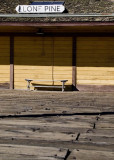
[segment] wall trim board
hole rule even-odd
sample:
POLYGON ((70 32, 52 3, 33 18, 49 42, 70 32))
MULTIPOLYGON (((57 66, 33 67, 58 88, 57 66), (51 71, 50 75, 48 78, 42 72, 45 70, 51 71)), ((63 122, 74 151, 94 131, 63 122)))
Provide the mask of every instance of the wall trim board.
POLYGON ((37 27, 46 26, 114 26, 114 22, 93 22, 89 21, 91 22, 52 22, 48 23, 50 22, 45 22, 41 23, 40 21, 40 23, 36 22, 2 22, 1 21, 0 26, 33 26, 37 27))
POLYGON ((76 91, 76 37, 72 37, 72 90, 75 91, 76 91))
POLYGON ((14 36, 21 37, 19 36, 30 37, 75 37, 73 36, 78 37, 114 37, 114 32, 109 32, 111 33, 106 32, 108 33, 104 32, 84 32, 78 33, 80 32, 74 33, 67 33, 69 32, 65 33, 67 32, 63 33, 54 33, 50 32, 46 33, 43 35, 38 35, 35 33, 26 33, 18 32, 20 33, 13 32, 9 32, 5 33, 7 32, 2 32, 1 34, 0 32, 0 36, 14 36))
POLYGON ((10 36, 10 89, 14 89, 14 36, 10 36))

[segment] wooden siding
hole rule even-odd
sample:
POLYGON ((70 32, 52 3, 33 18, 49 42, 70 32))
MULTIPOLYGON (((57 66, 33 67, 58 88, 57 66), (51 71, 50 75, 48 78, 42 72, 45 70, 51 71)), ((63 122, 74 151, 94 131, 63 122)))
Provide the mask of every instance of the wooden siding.
POLYGON ((114 85, 114 38, 112 37, 78 37, 77 40, 77 63, 77 73, 76 78, 77 84, 83 84, 108 85, 114 85))
MULTIPOLYGON (((66 79, 68 80, 67 84, 70 85, 72 85, 72 39, 71 37, 67 38, 69 37, 55 37, 54 40, 54 70, 53 68, 54 74, 54 79, 57 80, 62 79, 66 79)), ((59 83, 54 83, 57 84, 59 83)))
MULTIPOLYGON (((72 53, 72 43, 71 38, 61 37, 62 38, 52 37, 15 37, 14 40, 14 88, 21 89, 25 89, 27 84, 25 81, 25 78, 35 79, 44 80, 53 80, 64 79, 68 79, 70 84, 72 81, 72 57, 71 59, 72 53)), ((50 82, 42 82, 42 84, 47 84, 51 85, 54 83, 50 82)))
POLYGON ((8 37, 1 37, 0 35, 0 86, 4 86, 5 85, 6 87, 6 84, 9 84, 10 78, 10 38, 8 37))
MULTIPOLYGON (((16 22, 1 22, 0 25, 0 34, 3 33, 36 33, 40 27, 44 32, 45 33, 76 33, 88 32, 88 34, 92 33, 105 33, 105 36, 107 32, 108 33, 114 34, 114 23, 112 22, 79 22, 73 21, 75 22, 59 22, 47 23, 42 22, 42 23, 29 22, 29 23, 24 22, 20 22, 14 23, 16 22)), ((68 34, 65 35, 68 36, 68 34)))

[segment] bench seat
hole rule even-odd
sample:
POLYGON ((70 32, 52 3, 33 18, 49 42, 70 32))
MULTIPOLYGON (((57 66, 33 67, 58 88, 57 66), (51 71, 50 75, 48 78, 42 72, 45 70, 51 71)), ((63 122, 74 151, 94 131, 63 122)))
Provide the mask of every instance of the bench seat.
POLYGON ((25 82, 26 80, 28 84, 27 85, 27 89, 30 90, 30 87, 32 84, 32 87, 37 88, 42 88, 40 87, 45 88, 61 88, 63 93, 65 88, 65 83, 69 80, 37 80, 29 79, 25 79, 25 82), (31 83, 32 82, 32 81, 43 82, 60 82, 63 84, 61 86, 57 85, 38 85, 40 84, 31 83), (30 86, 30 82, 31 84, 30 86))
MULTIPOLYGON (((39 87, 44 88, 46 87, 47 88, 62 88, 62 86, 54 86, 56 85, 52 86, 48 86, 42 85, 44 86, 38 85, 33 85, 31 86, 38 88, 36 87, 41 88, 39 87)), ((65 86, 64 87, 65 89, 65 86)))

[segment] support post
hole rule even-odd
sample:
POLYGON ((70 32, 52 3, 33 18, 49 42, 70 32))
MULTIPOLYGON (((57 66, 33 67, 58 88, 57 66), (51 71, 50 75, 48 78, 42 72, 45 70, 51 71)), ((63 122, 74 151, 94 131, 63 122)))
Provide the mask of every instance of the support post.
POLYGON ((14 36, 10 36, 10 89, 14 89, 14 36))
POLYGON ((76 37, 73 37, 72 40, 72 90, 74 91, 78 90, 76 88, 76 37))

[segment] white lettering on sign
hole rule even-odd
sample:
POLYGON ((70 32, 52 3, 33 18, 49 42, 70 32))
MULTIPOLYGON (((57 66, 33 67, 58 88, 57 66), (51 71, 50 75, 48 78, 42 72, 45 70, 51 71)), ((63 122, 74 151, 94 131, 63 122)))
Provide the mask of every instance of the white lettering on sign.
POLYGON ((62 13, 65 9, 66 8, 62 5, 19 5, 16 7, 16 11, 19 13, 62 13))

